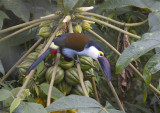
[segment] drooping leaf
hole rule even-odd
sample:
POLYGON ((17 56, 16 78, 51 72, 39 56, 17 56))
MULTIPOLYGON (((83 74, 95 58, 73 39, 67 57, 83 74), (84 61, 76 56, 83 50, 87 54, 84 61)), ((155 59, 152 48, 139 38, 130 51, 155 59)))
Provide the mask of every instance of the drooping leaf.
POLYGON ((100 5, 99 4, 99 8, 104 9, 111 9, 123 7, 128 6, 134 6, 142 8, 147 8, 151 10, 160 10, 160 6, 159 8, 160 2, 159 1, 149 0, 106 0, 105 2, 100 5))
MULTIPOLYGON (((56 88, 53 86, 51 96, 51 98, 58 99, 62 97, 63 96, 64 96, 62 92, 61 92, 56 88)), ((48 95, 49 85, 50 84, 44 83, 40 85, 40 87, 46 95, 48 95)))
POLYGON ((143 73, 144 79, 147 85, 147 87, 150 83, 151 79, 151 75, 155 73, 160 70, 160 53, 158 54, 156 54, 152 56, 146 64, 144 68, 143 73))
POLYGON ((143 91, 143 102, 146 102, 147 96, 147 88, 146 85, 143 91))
POLYGON ((19 98, 15 98, 11 104, 10 109, 10 113, 12 113, 19 105, 21 101, 21 99, 19 98))
POLYGON ((142 37, 142 39, 136 42, 132 43, 129 47, 124 50, 122 54, 119 58, 116 64, 116 72, 117 74, 123 71, 124 68, 129 65, 129 63, 138 58, 147 52, 153 49, 154 48, 159 46, 160 42, 160 37, 159 39, 160 32, 158 31, 151 33, 145 33, 142 37))
POLYGON ((44 66, 44 61, 43 61, 39 63, 37 67, 37 72, 36 73, 37 75, 43 70, 44 66))
POLYGON ((12 96, 12 93, 8 90, 4 89, 0 89, 0 101, 2 101, 12 96))
MULTIPOLYGON (((67 96, 63 97, 49 105, 50 106, 46 107, 46 110, 49 112, 53 111, 57 111, 71 109, 88 109, 86 108, 91 109, 93 108, 94 109, 98 108, 100 111, 102 108, 102 106, 95 100, 91 98, 83 96, 73 95, 69 95, 71 96, 67 96)), ((93 113, 95 113, 94 111, 93 113)))
POLYGON ((17 16, 26 22, 29 21, 30 15, 28 8, 26 8, 26 7, 21 0, 1 0, 1 2, 4 6, 6 9, 10 10, 17 16))
POLYGON ((78 7, 79 7, 83 4, 84 0, 63 0, 64 7, 64 11, 65 15, 71 10, 73 10, 78 7))
POLYGON ((3 21, 4 19, 8 19, 9 18, 4 12, 0 11, 0 16, 1 14, 0 19, 0 29, 1 29, 3 25, 3 21))
POLYGON ((41 104, 31 103, 25 103, 22 110, 22 113, 47 113, 47 112, 41 104))
POLYGON ((4 76, 5 74, 5 73, 3 65, 0 59, 0 74, 1 72, 4 76))

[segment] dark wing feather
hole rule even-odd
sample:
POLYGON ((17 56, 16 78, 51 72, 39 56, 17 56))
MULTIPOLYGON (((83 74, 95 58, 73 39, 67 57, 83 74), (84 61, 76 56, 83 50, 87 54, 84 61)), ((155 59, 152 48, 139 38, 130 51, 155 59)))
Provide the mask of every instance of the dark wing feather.
POLYGON ((91 38, 81 33, 66 33, 61 35, 59 35, 61 36, 53 41, 56 45, 57 45, 63 48, 68 48, 78 51, 82 51, 83 50, 86 43, 91 40, 91 38))

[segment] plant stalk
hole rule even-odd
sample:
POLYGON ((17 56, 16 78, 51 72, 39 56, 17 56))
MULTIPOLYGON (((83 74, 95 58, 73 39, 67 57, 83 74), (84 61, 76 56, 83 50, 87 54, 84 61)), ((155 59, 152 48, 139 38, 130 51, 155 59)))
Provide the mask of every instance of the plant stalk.
POLYGON ((97 19, 92 18, 83 16, 81 15, 76 15, 77 19, 78 18, 94 21, 95 22, 106 26, 116 30, 125 34, 135 38, 140 39, 141 37, 134 34, 130 33, 115 26, 110 24, 97 19))
POLYGON ((85 15, 87 15, 96 17, 107 20, 107 21, 111 21, 111 22, 119 25, 124 26, 125 23, 125 26, 131 26, 129 27, 134 26, 139 26, 145 24, 148 20, 148 18, 145 20, 141 22, 135 23, 128 23, 120 22, 110 18, 97 14, 88 12, 84 12, 80 14, 85 15))
POLYGON ((0 83, 5 81, 8 76, 9 76, 19 63, 21 63, 26 56, 36 47, 37 47, 37 45, 44 39, 41 37, 28 51, 15 63, 17 64, 14 64, 14 65, 3 77, 0 81, 0 83))
POLYGON ((18 28, 27 26, 35 23, 40 22, 47 20, 60 18, 62 15, 52 15, 54 16, 45 17, 35 20, 31 21, 21 24, 11 27, 4 29, 0 31, 0 34, 11 31, 12 30, 14 30, 18 28))
MULTIPOLYGON (((99 39, 104 43, 110 48, 118 55, 120 56, 122 54, 118 51, 111 45, 105 40, 100 36, 98 34, 91 30, 88 30, 89 34, 90 33, 99 39)), ((144 78, 142 74, 130 63, 129 66, 140 76, 143 81, 144 81, 144 78)), ((149 87, 155 92, 160 95, 160 91, 157 89, 151 84, 149 84, 149 87)))
POLYGON ((49 88, 47 100, 47 106, 51 105, 50 104, 51 97, 52 89, 54 82, 56 74, 56 72, 58 65, 60 57, 60 53, 57 53, 57 55, 54 67, 52 74, 52 77, 49 88))
MULTIPOLYGON (((120 101, 120 100, 116 92, 114 87, 113 86, 111 81, 108 81, 108 78, 107 81, 107 82, 115 98, 120 109, 124 112, 125 112, 125 111, 121 102, 120 101)), ((103 72, 103 68, 102 70, 101 66, 97 60, 98 66, 99 64, 100 69, 104 76, 105 77, 106 77, 104 72, 103 72)))
MULTIPOLYGON (((83 79, 83 74, 81 70, 80 64, 78 63, 76 64, 77 68, 79 77, 81 85, 83 91, 85 96, 89 97, 88 93, 85 87, 85 85, 83 79)), ((69 33, 73 33, 72 22, 70 21, 68 26, 69 30, 69 33)), ((78 55, 77 56, 77 60, 79 60, 78 55)))
POLYGON ((99 103, 100 103, 97 91, 96 84, 94 78, 96 77, 91 77, 92 84, 94 92, 95 98, 99 103))
POLYGON ((20 33, 34 27, 38 26, 40 23, 35 23, 35 24, 28 26, 17 31, 6 36, 0 39, 0 42, 2 42, 20 33))

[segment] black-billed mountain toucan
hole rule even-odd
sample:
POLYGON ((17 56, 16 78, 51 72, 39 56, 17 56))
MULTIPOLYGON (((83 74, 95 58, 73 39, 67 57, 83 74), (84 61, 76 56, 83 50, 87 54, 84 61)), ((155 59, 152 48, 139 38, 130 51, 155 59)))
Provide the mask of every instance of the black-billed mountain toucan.
MULTIPOLYGON (((53 42, 55 45, 59 46, 60 53, 61 53, 65 60, 69 61, 72 60, 75 55, 79 55, 91 57, 96 60, 98 60, 108 80, 110 81, 111 77, 111 74, 110 65, 106 57, 105 56, 103 48, 102 48, 95 42, 89 37, 81 33, 64 33, 66 34, 59 35, 58 38, 54 39, 53 42)), ((54 47, 50 46, 50 48, 39 57, 30 67, 26 73, 27 74, 34 68, 44 59, 51 53, 55 54, 56 53, 56 49, 54 47)))

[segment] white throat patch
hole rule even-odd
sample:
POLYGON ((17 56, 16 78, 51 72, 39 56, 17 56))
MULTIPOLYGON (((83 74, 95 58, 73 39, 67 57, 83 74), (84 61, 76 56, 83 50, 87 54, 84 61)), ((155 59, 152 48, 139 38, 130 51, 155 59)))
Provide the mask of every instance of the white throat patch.
POLYGON ((97 60, 99 54, 97 53, 100 51, 96 50, 98 49, 93 46, 90 46, 87 50, 86 55, 91 57, 96 60, 97 60))

